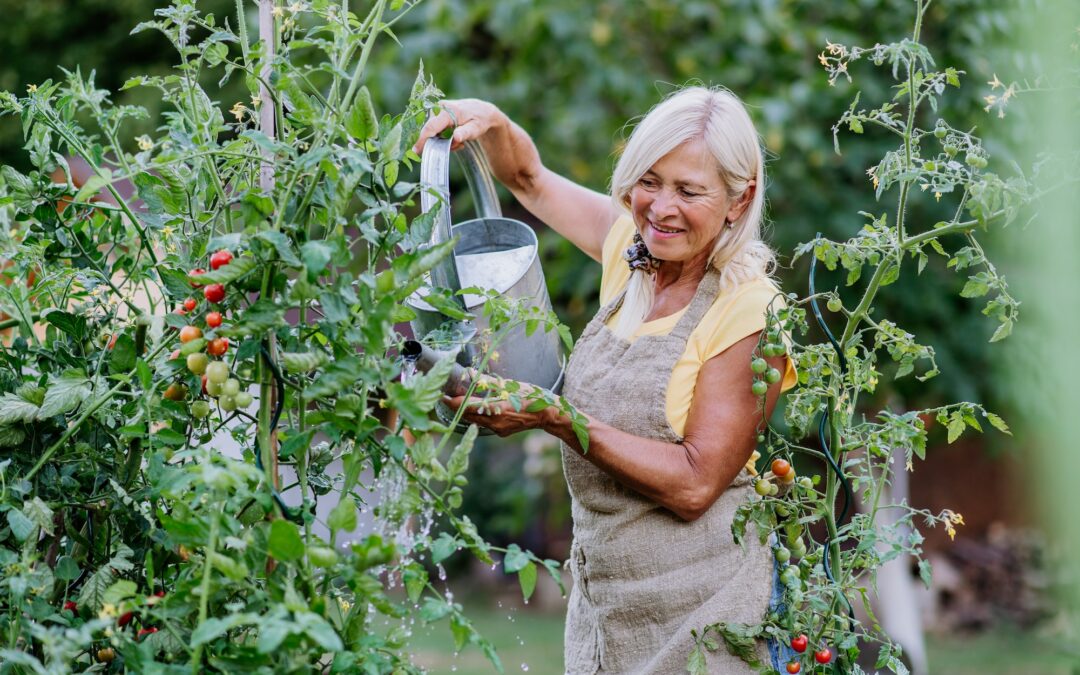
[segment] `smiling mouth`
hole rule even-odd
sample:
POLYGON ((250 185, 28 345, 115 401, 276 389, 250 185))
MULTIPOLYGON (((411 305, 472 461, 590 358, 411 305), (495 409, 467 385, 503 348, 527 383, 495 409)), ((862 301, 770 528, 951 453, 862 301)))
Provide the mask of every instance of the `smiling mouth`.
POLYGON ((650 222, 651 227, 659 232, 667 234, 675 234, 682 233, 683 230, 671 228, 667 228, 659 225, 655 223, 650 222))

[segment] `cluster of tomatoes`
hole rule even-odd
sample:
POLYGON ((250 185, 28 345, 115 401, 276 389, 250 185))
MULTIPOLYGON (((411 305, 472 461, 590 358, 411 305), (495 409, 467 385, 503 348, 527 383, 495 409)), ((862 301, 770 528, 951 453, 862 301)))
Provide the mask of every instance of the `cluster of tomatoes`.
MULTIPOLYGON (((97 660, 103 663, 112 662, 116 657, 116 652, 114 648, 107 646, 99 648, 96 652, 97 660)), ((128 626, 135 617, 135 612, 130 610, 120 614, 117 618, 117 628, 122 629, 128 626)), ((141 641, 147 636, 159 632, 158 628, 154 626, 144 626, 137 631, 136 641, 141 641)), ((151 605, 160 602, 166 595, 164 591, 158 591, 146 597, 146 604, 151 605)), ((64 603, 62 609, 74 615, 78 613, 78 605, 74 600, 69 600, 64 603)))
MULTIPOLYGON (((814 652, 814 659, 816 663, 824 665, 829 663, 833 660, 833 655, 831 649, 826 646, 814 652)), ((792 649, 800 654, 804 653, 808 647, 809 643, 808 637, 804 634, 801 634, 791 640, 790 644, 792 649)), ((786 666, 787 673, 794 675, 800 673, 802 667, 800 661, 790 661, 786 666)))
POLYGON ((756 397, 763 398, 766 394, 770 385, 780 382, 782 374, 778 369, 770 366, 765 357, 773 357, 785 355, 787 351, 778 328, 772 327, 766 335, 767 340, 761 349, 761 355, 754 358, 751 362, 751 370, 754 375, 752 391, 756 397))
MULTIPOLYGON (((216 336, 213 332, 222 325, 224 318, 220 311, 213 310, 206 313, 203 320, 208 331, 205 335, 202 328, 194 323, 183 326, 178 333, 181 347, 172 353, 171 359, 176 360, 186 353, 185 364, 190 372, 201 377, 202 393, 216 399, 221 409, 226 412, 249 406, 253 401, 252 394, 242 390, 240 381, 230 376, 229 366, 222 360, 218 360, 226 354, 230 345, 227 337, 216 336)), ((224 301, 226 294, 224 285, 219 283, 204 285, 192 282, 193 287, 203 287, 203 296, 209 303, 219 304, 224 301)), ((164 393, 164 398, 175 401, 185 401, 188 396, 187 386, 180 382, 173 382, 164 393)), ((228 250, 219 250, 210 256, 211 269, 216 270, 230 263, 234 255, 228 250)), ((198 399, 192 402, 190 410, 193 417, 200 420, 209 416, 211 409, 208 400, 198 399)), ((191 315, 198 307, 198 302, 193 298, 186 298, 176 312, 182 315, 191 315)), ((206 272, 202 268, 195 268, 188 276, 197 276, 206 272)))

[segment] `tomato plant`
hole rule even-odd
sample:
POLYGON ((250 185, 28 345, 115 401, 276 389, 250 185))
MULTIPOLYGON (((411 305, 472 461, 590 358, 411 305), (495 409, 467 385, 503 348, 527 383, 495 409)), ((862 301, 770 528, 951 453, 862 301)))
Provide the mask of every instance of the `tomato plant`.
MULTIPOLYGON (((435 215, 419 211, 418 157, 409 149, 441 93, 421 70, 399 111, 376 111, 367 88, 369 56, 418 2, 375 0, 358 16, 340 2, 262 3, 265 35, 249 35, 248 3, 236 2, 236 17, 203 15, 194 0, 173 0, 135 28, 157 34, 179 57, 175 72, 131 77, 126 86, 159 95, 165 110, 156 135, 132 138, 130 124, 148 112, 118 105, 78 68, 19 95, 0 94, 0 114, 20 117, 33 170, 0 169, 0 254, 8 276, 38 274, 33 285, 11 284, 0 296, 11 345, 0 352, 0 599, 4 639, 0 661, 28 672, 104 669, 109 672, 416 672, 407 647, 414 623, 448 623, 458 649, 476 645, 501 669, 494 647, 477 633, 446 585, 429 578, 435 566, 464 550, 490 566, 498 555, 529 597, 542 568, 558 579, 562 565, 515 547, 492 546, 460 511, 475 428, 456 436, 434 415, 451 362, 404 380, 398 354, 411 297, 453 244, 428 245, 435 215), (218 105, 220 92, 201 82, 242 81, 247 96, 218 105), (363 523, 357 512, 377 495, 377 523, 363 523), (86 182, 74 184, 70 157, 90 168, 86 182), (316 499, 335 505, 327 518, 316 519, 316 499), (297 478, 282 495, 284 469, 297 478)), ((481 346, 485 363, 505 333, 525 323, 569 335, 551 314, 532 312, 525 303, 494 297, 487 304, 493 340, 481 346)), ((452 320, 469 318, 446 302, 452 320)))

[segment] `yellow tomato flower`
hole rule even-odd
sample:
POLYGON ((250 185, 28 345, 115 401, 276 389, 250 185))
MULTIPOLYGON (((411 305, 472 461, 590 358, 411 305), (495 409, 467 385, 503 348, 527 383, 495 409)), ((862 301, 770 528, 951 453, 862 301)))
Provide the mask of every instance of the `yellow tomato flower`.
POLYGON ((244 104, 240 102, 236 102, 232 108, 230 109, 230 113, 234 115, 238 122, 242 121, 244 116, 248 109, 244 104))

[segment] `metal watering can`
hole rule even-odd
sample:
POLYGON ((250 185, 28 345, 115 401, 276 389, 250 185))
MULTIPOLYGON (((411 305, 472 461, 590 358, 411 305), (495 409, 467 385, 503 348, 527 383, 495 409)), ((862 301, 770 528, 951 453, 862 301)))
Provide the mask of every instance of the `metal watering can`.
MULTIPOLYGON (((431 270, 431 285, 455 291, 471 287, 489 289, 509 298, 526 299, 529 305, 550 311, 551 306, 539 258, 537 237, 532 228, 520 221, 503 217, 486 157, 478 143, 469 141, 455 154, 461 158, 467 181, 479 218, 451 225, 449 189, 450 140, 432 137, 426 142, 421 161, 421 182, 424 187, 435 187, 442 199, 425 190, 421 194, 421 207, 424 213, 438 208, 431 236, 431 246, 458 237, 453 253, 431 270)), ((556 331, 536 330, 527 337, 524 322, 511 330, 495 348, 500 358, 488 360, 487 372, 504 378, 522 381, 557 392, 561 389, 565 362, 561 341, 556 331)), ((453 358, 464 367, 478 367, 480 363, 477 337, 485 334, 489 321, 482 314, 483 297, 455 295, 461 307, 475 316, 473 320, 453 321, 430 306, 419 292, 405 301, 417 316, 410 324, 418 340, 450 321, 464 343, 456 352, 441 352, 416 344, 407 345, 404 355, 423 371, 440 358, 453 358)))

